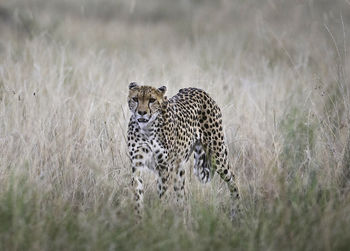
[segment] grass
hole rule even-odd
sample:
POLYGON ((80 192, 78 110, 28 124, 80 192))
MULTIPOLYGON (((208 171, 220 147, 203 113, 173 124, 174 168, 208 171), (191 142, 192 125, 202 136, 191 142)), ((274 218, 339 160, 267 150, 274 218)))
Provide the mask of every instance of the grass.
POLYGON ((28 177, 17 177, 10 177, 1 194, 0 218, 2 223, 0 231, 1 235, 1 249, 12 250, 34 249, 101 250, 109 249, 136 250, 162 250, 167 249, 178 250, 189 249, 193 250, 236 249, 259 250, 263 249, 308 250, 316 248, 320 250, 347 250, 349 239, 349 196, 341 196, 331 189, 326 190, 319 187, 316 180, 312 180, 308 185, 304 186, 297 182, 292 185, 286 185, 281 181, 281 194, 279 199, 252 201, 243 203, 246 207, 239 222, 232 224, 223 209, 216 206, 214 199, 204 201, 195 197, 189 202, 190 213, 186 217, 168 205, 154 204, 146 213, 144 221, 140 224, 136 224, 135 220, 126 212, 110 205, 101 198, 95 208, 85 209, 81 206, 75 207, 73 203, 62 200, 59 196, 38 190, 35 184, 28 184, 28 177))
POLYGON ((349 40, 348 31, 350 20, 346 10, 349 6, 346 1, 319 2, 279 1, 190 1, 177 3, 153 0, 148 3, 104 0, 98 3, 92 0, 64 1, 4 1, 0 6, 0 250, 348 250, 350 245, 349 140, 349 40), (185 210, 179 210, 171 199, 162 201, 157 198, 154 175, 145 172, 145 217, 138 225, 132 213, 130 185, 130 169, 125 140, 129 112, 126 101, 128 83, 133 81, 168 87, 168 96, 172 96, 181 88, 191 86, 204 89, 216 100, 222 109, 226 138, 230 152, 230 162, 237 176, 242 197, 242 213, 235 222, 229 220, 229 194, 226 187, 216 175, 209 185, 201 185, 192 174, 193 159, 187 164, 186 201, 185 210))

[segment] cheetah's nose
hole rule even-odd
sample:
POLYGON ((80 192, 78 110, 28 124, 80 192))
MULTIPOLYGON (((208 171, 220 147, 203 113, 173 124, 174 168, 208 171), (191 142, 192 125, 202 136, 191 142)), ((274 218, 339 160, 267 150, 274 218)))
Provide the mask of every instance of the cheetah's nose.
POLYGON ((148 113, 145 111, 138 111, 138 114, 142 116, 148 113))

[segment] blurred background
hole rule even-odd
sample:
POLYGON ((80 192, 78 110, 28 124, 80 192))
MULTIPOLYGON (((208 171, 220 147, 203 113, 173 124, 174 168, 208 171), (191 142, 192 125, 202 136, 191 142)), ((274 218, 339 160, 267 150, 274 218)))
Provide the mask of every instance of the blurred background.
MULTIPOLYGON (((283 47, 290 56, 290 60, 297 56, 299 49, 307 47, 311 56, 321 49, 324 43, 332 43, 331 32, 337 42, 341 43, 349 34, 342 29, 348 26, 350 19, 349 2, 345 0, 308 0, 304 1, 292 0, 234 1, 222 0, 216 1, 196 0, 162 1, 156 0, 144 1, 78 0, 74 1, 62 0, 30 0, 24 1, 16 0, 8 1, 1 1, 0 10, 0 27, 2 48, 10 40, 18 42, 38 36, 43 36, 58 43, 68 44, 79 49, 101 50, 102 49, 130 53, 132 57, 139 53, 161 52, 169 55, 173 46, 180 50, 186 50, 200 41, 204 41, 209 45, 213 43, 220 47, 220 41, 243 44, 245 48, 253 50, 256 46, 265 48, 267 54, 274 47, 279 48, 283 47)), ((222 55, 229 57, 233 53, 231 44, 222 55)), ((342 43, 339 48, 344 49, 342 43)))

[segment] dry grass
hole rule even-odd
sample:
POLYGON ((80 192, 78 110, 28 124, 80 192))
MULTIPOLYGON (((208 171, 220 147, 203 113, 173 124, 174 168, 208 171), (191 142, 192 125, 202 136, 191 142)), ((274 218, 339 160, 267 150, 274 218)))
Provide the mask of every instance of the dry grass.
POLYGON ((108 249, 145 250, 212 250, 216 249, 281 250, 347 250, 350 244, 350 197, 348 191, 350 142, 349 47, 350 6, 347 1, 218 1, 142 1, 82 0, 74 1, 31 0, 27 1, 4 1, 0 6, 0 250, 103 250, 108 249), (179 88, 191 86, 201 88, 209 92, 222 108, 230 158, 239 179, 243 210, 239 222, 231 223, 228 219, 228 190, 216 176, 211 185, 202 185, 191 175, 189 162, 187 176, 187 205, 184 212, 178 212, 171 201, 162 203, 156 197, 154 176, 146 174, 146 206, 148 210, 144 222, 136 226, 131 212, 129 197, 130 168, 126 152, 125 136, 129 112, 126 105, 127 87, 132 80, 157 86, 168 85, 168 96, 175 95, 179 88))

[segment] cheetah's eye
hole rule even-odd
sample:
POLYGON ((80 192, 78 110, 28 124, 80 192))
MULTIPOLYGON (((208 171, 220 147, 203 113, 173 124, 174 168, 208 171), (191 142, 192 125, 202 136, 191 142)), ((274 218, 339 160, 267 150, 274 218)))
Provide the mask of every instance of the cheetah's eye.
POLYGON ((154 103, 156 100, 157 99, 151 98, 149 99, 149 103, 154 103))
POLYGON ((134 97, 132 98, 134 102, 138 102, 138 98, 136 97, 134 97))

